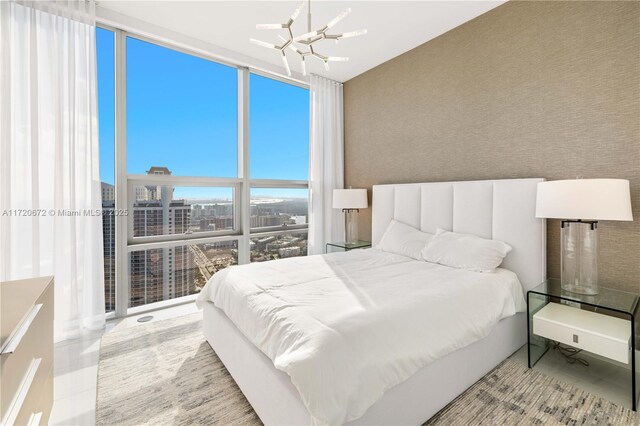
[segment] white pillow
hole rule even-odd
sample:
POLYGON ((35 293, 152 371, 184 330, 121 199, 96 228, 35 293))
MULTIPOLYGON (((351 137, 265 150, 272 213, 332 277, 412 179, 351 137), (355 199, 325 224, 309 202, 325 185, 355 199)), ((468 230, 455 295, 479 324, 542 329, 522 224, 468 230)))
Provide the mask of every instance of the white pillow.
POLYGON ((427 243, 433 238, 434 234, 422 232, 413 227, 392 219, 387 228, 380 241, 375 248, 387 252, 403 255, 418 260, 422 260, 421 253, 427 243))
POLYGON ((501 241, 482 238, 474 235, 468 234, 456 233, 438 229, 434 237, 422 251, 422 255, 423 259, 429 262, 436 263, 452 267, 457 268, 480 272, 494 272, 497 267, 501 264, 503 260, 512 249, 512 247, 501 241))

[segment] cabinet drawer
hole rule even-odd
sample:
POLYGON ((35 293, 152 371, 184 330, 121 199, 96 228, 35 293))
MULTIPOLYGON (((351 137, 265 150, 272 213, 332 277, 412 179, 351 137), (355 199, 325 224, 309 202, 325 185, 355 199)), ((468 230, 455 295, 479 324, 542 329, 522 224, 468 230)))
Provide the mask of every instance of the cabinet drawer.
POLYGON ((47 371, 39 369, 26 397, 15 420, 15 425, 26 425, 30 426, 43 425, 47 425, 51 407, 53 403, 53 369, 47 371))
MULTIPOLYGON (((13 352, 4 354, 0 358, 0 397, 0 419, 5 419, 11 409, 20 411, 20 407, 12 406, 16 397, 34 359, 41 359, 38 367, 37 382, 33 382, 33 386, 42 387, 46 378, 43 373, 51 373, 53 364, 53 286, 50 286, 37 303, 43 305, 33 319, 28 328, 13 352)), ((42 392, 49 391, 43 388, 42 392)))
POLYGON ((630 321, 580 309, 557 303, 549 303, 533 316, 533 334, 540 336, 617 361, 628 364, 631 333, 631 326, 630 321))

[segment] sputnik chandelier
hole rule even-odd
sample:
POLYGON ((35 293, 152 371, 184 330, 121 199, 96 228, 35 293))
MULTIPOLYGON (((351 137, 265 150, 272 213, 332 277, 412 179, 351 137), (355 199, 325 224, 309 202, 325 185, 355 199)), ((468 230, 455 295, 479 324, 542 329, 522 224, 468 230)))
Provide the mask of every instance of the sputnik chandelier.
POLYGON ((327 32, 351 12, 350 8, 340 14, 330 21, 323 27, 315 31, 311 31, 311 0, 308 1, 307 25, 307 33, 298 36, 294 36, 291 26, 298 17, 304 6, 304 2, 295 10, 286 23, 280 24, 260 24, 256 25, 256 29, 286 29, 288 38, 278 35, 283 44, 278 45, 251 38, 250 41, 257 45, 279 51, 284 66, 288 76, 292 75, 286 55, 286 48, 294 52, 300 57, 303 75, 306 75, 306 68, 305 59, 309 57, 318 59, 323 62, 326 70, 329 71, 329 62, 343 62, 348 61, 348 57, 325 56, 316 51, 314 44, 322 40, 335 40, 336 44, 339 40, 366 34, 366 29, 342 33, 343 34, 328 34, 327 32), (306 46, 308 50, 305 51, 298 48, 295 43, 302 45, 302 49, 306 46))

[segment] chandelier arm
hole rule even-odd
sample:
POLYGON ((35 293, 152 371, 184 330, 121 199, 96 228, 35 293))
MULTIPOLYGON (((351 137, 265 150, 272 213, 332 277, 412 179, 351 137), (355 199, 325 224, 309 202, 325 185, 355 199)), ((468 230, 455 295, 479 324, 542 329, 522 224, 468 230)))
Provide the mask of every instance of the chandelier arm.
POLYGON ((303 34, 299 36, 294 38, 294 41, 298 42, 300 41, 307 40, 318 35, 319 35, 319 31, 311 31, 311 32, 303 34))
POLYGON ((320 60, 324 62, 328 61, 327 60, 327 57, 323 55, 318 53, 314 53, 313 56, 314 56, 320 60))
POLYGON ((257 24, 256 27, 256 29, 282 29, 287 27, 286 24, 257 24))
POLYGON ((271 43, 270 43, 255 39, 251 38, 253 39, 250 39, 250 42, 259 46, 269 48, 276 49, 280 49, 280 47, 271 43))
POLYGON ((362 29, 360 30, 352 31, 341 34, 336 37, 339 39, 341 39, 354 37, 367 34, 367 30, 366 29, 362 29))
POLYGON ((289 37, 288 39, 278 35, 283 44, 278 46, 274 44, 251 38, 250 42, 259 46, 274 49, 280 52, 282 61, 288 76, 292 76, 286 55, 286 49, 288 48, 300 56, 303 75, 306 75, 306 57, 314 57, 323 62, 325 69, 329 72, 329 62, 345 62, 350 59, 347 57, 339 57, 325 56, 315 51, 313 44, 324 39, 333 40, 337 41, 344 38, 348 38, 362 35, 367 33, 366 29, 348 32, 340 34, 327 34, 327 31, 341 21, 351 13, 351 7, 344 11, 331 20, 323 27, 314 31, 311 30, 311 0, 308 0, 307 23, 307 33, 294 37, 291 26, 298 17, 305 5, 304 0, 294 11, 286 23, 282 24, 260 24, 256 25, 256 29, 286 29, 289 37), (309 52, 304 52, 297 48, 294 43, 298 43, 305 45, 309 48, 309 52))
POLYGON ((298 54, 302 56, 305 53, 301 51, 293 44, 294 43, 290 40, 287 40, 283 37, 280 35, 277 36, 281 39, 280 40, 284 42, 290 50, 292 50, 298 54))

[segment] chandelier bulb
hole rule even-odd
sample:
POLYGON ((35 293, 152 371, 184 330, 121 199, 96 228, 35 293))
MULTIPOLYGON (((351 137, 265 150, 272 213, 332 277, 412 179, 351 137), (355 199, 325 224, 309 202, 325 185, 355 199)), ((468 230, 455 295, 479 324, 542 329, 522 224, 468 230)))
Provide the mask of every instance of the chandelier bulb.
POLYGON ((343 19, 351 12, 351 8, 348 8, 347 10, 341 13, 336 17, 327 23, 326 27, 329 28, 333 27, 334 26, 343 19))
POLYGON ((290 18, 293 22, 298 17, 305 4, 303 1, 293 13, 290 18))
POLYGON ((291 72, 284 50, 282 52, 282 61, 286 71, 287 75, 290 76, 292 75, 291 72))

